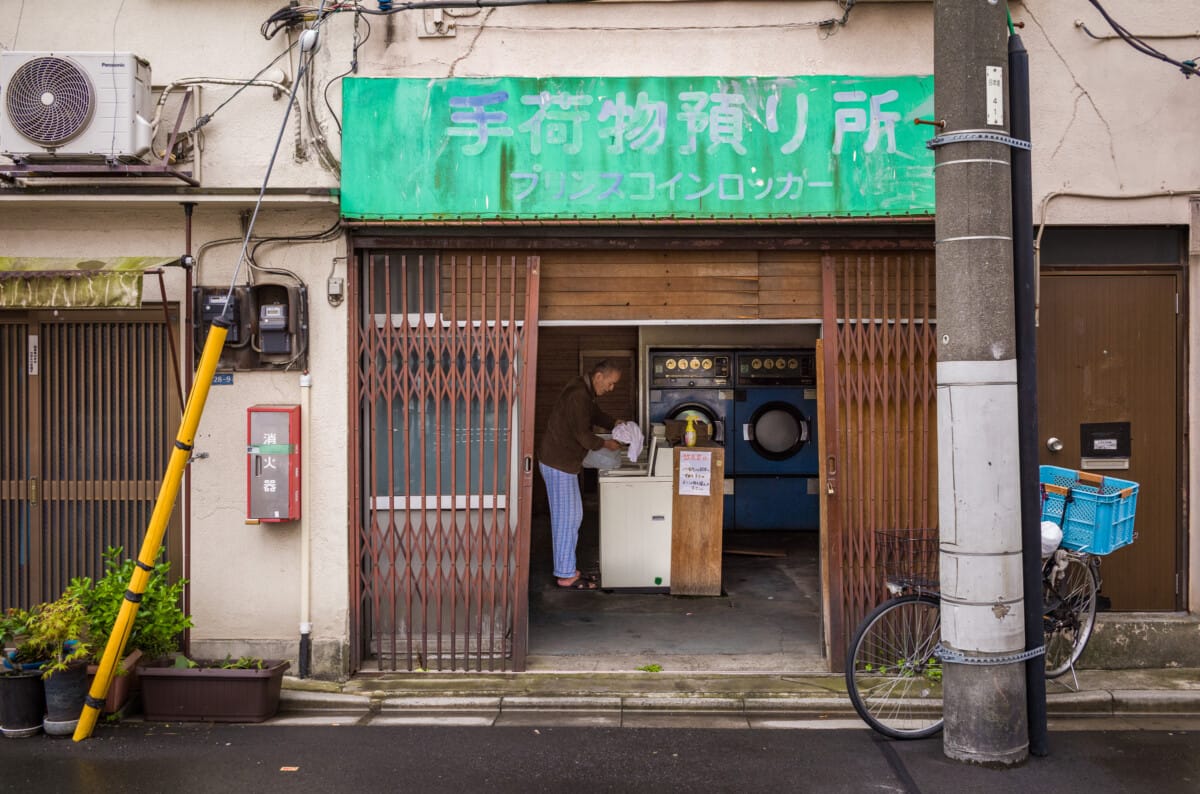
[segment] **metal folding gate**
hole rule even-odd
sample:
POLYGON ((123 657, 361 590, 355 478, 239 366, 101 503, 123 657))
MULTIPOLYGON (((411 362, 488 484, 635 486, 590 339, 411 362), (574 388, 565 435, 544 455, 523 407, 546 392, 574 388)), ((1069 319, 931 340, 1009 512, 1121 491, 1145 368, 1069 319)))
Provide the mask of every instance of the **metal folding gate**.
POLYGON ((523 670, 526 654, 530 504, 538 303, 538 258, 460 256, 361 247, 356 250, 349 294, 357 315, 351 331, 352 648, 351 670, 523 670))
POLYGON ((826 559, 830 592, 829 646, 833 668, 841 670, 847 643, 860 619, 884 597, 882 561, 877 553, 877 532, 884 530, 926 530, 924 537, 936 539, 937 495, 936 353, 933 256, 928 253, 826 255, 822 261, 824 329, 823 343, 825 394, 826 559))
MULTIPOLYGON (((73 577, 102 574, 102 553, 110 546, 123 546, 127 556, 137 556, 182 412, 171 362, 171 336, 161 309, 108 311, 0 312, 0 606, 26 606, 58 598, 73 577)), ((178 515, 168 529, 168 557, 180 554, 178 515)))

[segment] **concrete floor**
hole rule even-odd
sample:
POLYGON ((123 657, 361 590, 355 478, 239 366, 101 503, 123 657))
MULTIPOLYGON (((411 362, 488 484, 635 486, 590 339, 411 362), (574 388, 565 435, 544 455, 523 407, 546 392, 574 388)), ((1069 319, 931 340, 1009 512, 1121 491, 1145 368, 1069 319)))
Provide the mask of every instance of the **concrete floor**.
MULTIPOLYGON (((726 532, 723 560, 723 594, 718 597, 690 597, 610 591, 581 592, 558 589, 552 575, 548 514, 533 518, 531 553, 529 671, 632 671, 644 665, 657 664, 665 671, 702 671, 727 673, 827 671, 821 648, 820 581, 818 569, 818 538, 815 532, 726 532), (782 557, 730 553, 731 549, 782 552, 782 557)), ((580 570, 598 572, 598 513, 594 494, 584 494, 585 515, 577 553, 580 570)))

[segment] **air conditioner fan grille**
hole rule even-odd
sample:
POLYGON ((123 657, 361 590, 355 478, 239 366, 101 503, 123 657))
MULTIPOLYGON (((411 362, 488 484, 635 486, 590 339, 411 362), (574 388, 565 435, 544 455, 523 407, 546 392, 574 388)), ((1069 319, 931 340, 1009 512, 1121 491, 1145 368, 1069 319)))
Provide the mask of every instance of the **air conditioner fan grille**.
POLYGON ((39 57, 30 60, 16 69, 7 88, 5 101, 10 122, 17 131, 30 140, 47 147, 60 146, 83 131, 90 121, 94 110, 95 96, 90 80, 81 68, 69 60, 55 57, 39 57))

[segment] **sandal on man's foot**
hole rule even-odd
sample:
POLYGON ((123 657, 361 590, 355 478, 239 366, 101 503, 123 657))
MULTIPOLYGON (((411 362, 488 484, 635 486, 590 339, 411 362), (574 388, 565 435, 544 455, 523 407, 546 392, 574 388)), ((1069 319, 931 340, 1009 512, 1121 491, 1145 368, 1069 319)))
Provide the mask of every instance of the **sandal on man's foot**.
POLYGON ((572 580, 567 584, 561 584, 556 581, 556 586, 561 589, 576 590, 583 590, 588 591, 597 589, 597 584, 594 580, 590 580, 583 575, 579 575, 572 580))

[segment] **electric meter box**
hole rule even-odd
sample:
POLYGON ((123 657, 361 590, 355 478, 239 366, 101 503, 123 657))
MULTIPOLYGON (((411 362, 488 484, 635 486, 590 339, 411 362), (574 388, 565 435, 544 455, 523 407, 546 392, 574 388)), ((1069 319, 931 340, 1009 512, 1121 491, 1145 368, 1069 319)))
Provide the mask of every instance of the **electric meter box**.
POLYGON ((263 522, 284 522, 298 520, 300 516, 301 494, 300 475, 301 467, 300 407, 296 405, 257 405, 247 408, 247 519, 263 522))

